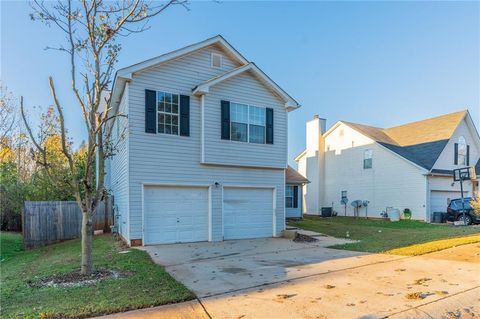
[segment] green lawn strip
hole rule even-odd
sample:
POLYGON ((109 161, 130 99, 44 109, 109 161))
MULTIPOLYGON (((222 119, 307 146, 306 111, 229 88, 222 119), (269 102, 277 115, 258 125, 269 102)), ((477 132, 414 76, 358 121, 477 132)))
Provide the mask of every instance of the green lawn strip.
POLYGON ((10 232, 3 232, 2 230, 0 237, 0 261, 5 261, 23 251, 23 243, 21 235, 22 234, 10 232))
POLYGON ((388 251, 393 249, 441 239, 466 236, 480 233, 480 227, 454 227, 447 225, 435 225, 417 221, 405 220, 397 222, 359 218, 343 217, 323 218, 312 216, 307 216, 303 220, 290 222, 289 225, 339 238, 346 238, 347 231, 349 235, 348 239, 358 240, 358 242, 331 246, 330 248, 376 253, 388 251))
POLYGON ((480 235, 472 235, 472 236, 453 238, 446 239, 433 241, 421 244, 414 245, 400 248, 393 249, 385 252, 389 254, 408 256, 416 256, 438 251, 462 245, 471 244, 480 242, 480 235))
MULTIPOLYGON (((80 240, 73 240, 41 248, 15 253, 1 263, 1 279, 2 285, 0 295, 2 301, 1 318, 81 318, 189 300, 194 297, 190 291, 172 277, 161 267, 153 263, 149 256, 146 252, 131 248, 128 253, 123 254, 119 253, 122 249, 110 235, 95 236, 94 245, 94 264, 96 268, 106 268, 128 272, 130 276, 119 279, 107 279, 100 281, 94 286, 90 286, 66 288, 32 288, 27 283, 57 274, 65 273, 79 269, 80 257, 80 240)), ((21 241, 21 237, 17 236, 17 241, 21 241)))

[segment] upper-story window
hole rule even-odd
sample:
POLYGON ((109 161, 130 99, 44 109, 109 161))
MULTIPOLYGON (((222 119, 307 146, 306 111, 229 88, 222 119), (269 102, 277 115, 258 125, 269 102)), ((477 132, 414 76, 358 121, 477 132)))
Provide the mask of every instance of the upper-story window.
POLYGON ((458 165, 467 165, 467 146, 465 138, 462 136, 461 136, 458 141, 458 152, 457 159, 458 165))
POLYGON ((158 123, 158 133, 162 133, 166 134, 177 135, 179 134, 179 95, 170 93, 163 92, 157 91, 157 105, 158 113, 157 117, 158 123))
POLYGON ((368 149, 364 151, 363 167, 364 169, 368 169, 372 168, 373 155, 373 151, 370 149, 368 149))
POLYGON ((230 106, 231 132, 231 140, 236 141, 247 142, 261 144, 265 144, 265 131, 266 123, 265 108, 243 104, 235 103, 232 102, 230 106))

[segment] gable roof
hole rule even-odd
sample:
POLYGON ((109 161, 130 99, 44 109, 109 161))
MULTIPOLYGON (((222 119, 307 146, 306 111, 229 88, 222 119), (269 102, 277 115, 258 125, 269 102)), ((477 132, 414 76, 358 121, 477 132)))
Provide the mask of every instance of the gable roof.
POLYGON ((288 165, 286 170, 285 172, 285 176, 286 184, 301 184, 310 183, 310 181, 293 168, 289 165, 288 165))
POLYGON ((461 121, 468 115, 468 111, 464 111, 456 112, 406 124, 389 128, 381 128, 368 126, 355 123, 341 121, 346 125, 358 131, 390 150, 419 166, 430 171, 438 158, 461 121))
POLYGON ((251 62, 247 64, 234 69, 223 74, 219 75, 201 83, 192 89, 193 94, 197 95, 201 95, 209 93, 209 88, 221 82, 243 73, 249 71, 253 72, 256 77, 271 89, 285 102, 285 106, 289 111, 297 108, 300 106, 297 101, 296 101, 281 88, 262 71, 253 63, 251 62))
POLYGON ((402 125, 385 129, 385 132, 400 145, 403 146, 415 145, 448 139, 450 138, 460 122, 467 114, 467 110, 457 112, 435 117, 402 125))
MULTIPOLYGON (((200 49, 214 45, 220 46, 224 51, 241 65, 240 68, 251 65, 249 68, 254 69, 259 76, 264 79, 264 83, 268 85, 285 100, 287 110, 298 108, 300 105, 256 66, 252 63, 251 63, 232 46, 220 35, 215 36, 205 40, 182 48, 144 61, 118 70, 115 75, 112 87, 112 91, 111 106, 113 110, 117 109, 127 81, 132 80, 132 74, 157 65, 173 60, 200 49)), ((234 72, 232 70, 226 73, 234 72)))
MULTIPOLYGON (((344 121, 339 121, 324 134, 325 137, 338 127, 342 123, 348 126, 373 140, 384 147, 420 167, 430 171, 447 144, 449 140, 462 120, 467 118, 471 121, 468 110, 464 110, 423 120, 405 124, 389 128, 382 128, 344 121)), ((476 165, 478 172, 480 169, 480 160, 476 165)), ((304 153, 297 156, 296 160, 300 158, 304 153)))

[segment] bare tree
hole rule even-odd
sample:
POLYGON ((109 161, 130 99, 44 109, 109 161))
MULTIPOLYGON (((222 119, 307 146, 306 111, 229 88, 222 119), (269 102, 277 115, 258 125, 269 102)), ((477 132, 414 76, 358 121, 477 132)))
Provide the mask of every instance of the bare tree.
MULTIPOLYGON (((67 53, 69 58, 71 78, 71 88, 76 99, 76 104, 81 110, 87 131, 87 162, 84 176, 76 177, 73 156, 65 126, 64 107, 58 98, 52 76, 48 79, 54 106, 58 114, 63 154, 67 160, 70 174, 69 185, 83 213, 81 236, 81 272, 86 275, 92 272, 93 229, 92 218, 99 204, 107 194, 104 183, 105 159, 113 154, 110 140, 112 124, 117 118, 124 115, 114 112, 110 107, 110 97, 105 98, 104 92, 108 90, 121 47, 118 39, 147 30, 149 20, 174 5, 188 6, 187 0, 172 0, 161 2, 138 0, 109 1, 99 0, 61 1, 54 3, 35 0, 32 4, 33 12, 30 18, 44 22, 46 25, 55 27, 65 33, 66 37, 63 45, 48 48, 67 53), (95 156, 98 156, 98 180, 95 182, 95 156), (80 182, 86 188, 83 197, 80 191, 80 182), (101 105, 106 105, 103 110, 101 105)), ((27 122, 22 102, 21 110, 30 138, 44 160, 42 164, 48 167, 45 151, 35 139, 27 122)))
POLYGON ((0 148, 8 147, 11 145, 14 132, 17 127, 18 121, 18 100, 14 96, 3 83, 0 82, 0 148))

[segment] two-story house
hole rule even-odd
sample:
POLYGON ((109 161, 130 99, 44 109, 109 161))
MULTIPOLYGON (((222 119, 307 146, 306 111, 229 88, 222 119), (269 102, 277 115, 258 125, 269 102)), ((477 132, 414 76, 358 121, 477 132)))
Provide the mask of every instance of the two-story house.
POLYGON ((112 131, 116 154, 107 164, 106 182, 113 196, 119 234, 131 245, 139 245, 252 238, 279 236, 285 227, 285 170, 287 166, 287 113, 299 107, 298 103, 255 65, 244 57, 219 35, 201 42, 119 70, 116 74, 111 94, 111 111, 127 115, 116 120, 112 131))
MULTIPOLYGON (((307 123, 306 148, 296 159, 300 173, 307 177, 311 184, 304 185, 304 212, 310 214, 319 214, 322 207, 332 207, 339 215, 379 217, 381 213, 391 207, 403 211, 406 207, 411 210, 413 219, 429 221, 433 212, 445 212, 450 199, 460 198, 460 183, 452 180, 452 169, 470 166, 480 173, 480 138, 468 111, 462 111, 433 118, 389 128, 380 128, 343 121, 338 122, 326 131, 325 120, 317 116, 307 123), (355 200, 366 201, 368 205, 357 208, 350 204, 355 200)), ((465 196, 472 196, 478 188, 478 180, 465 182, 465 196)))

